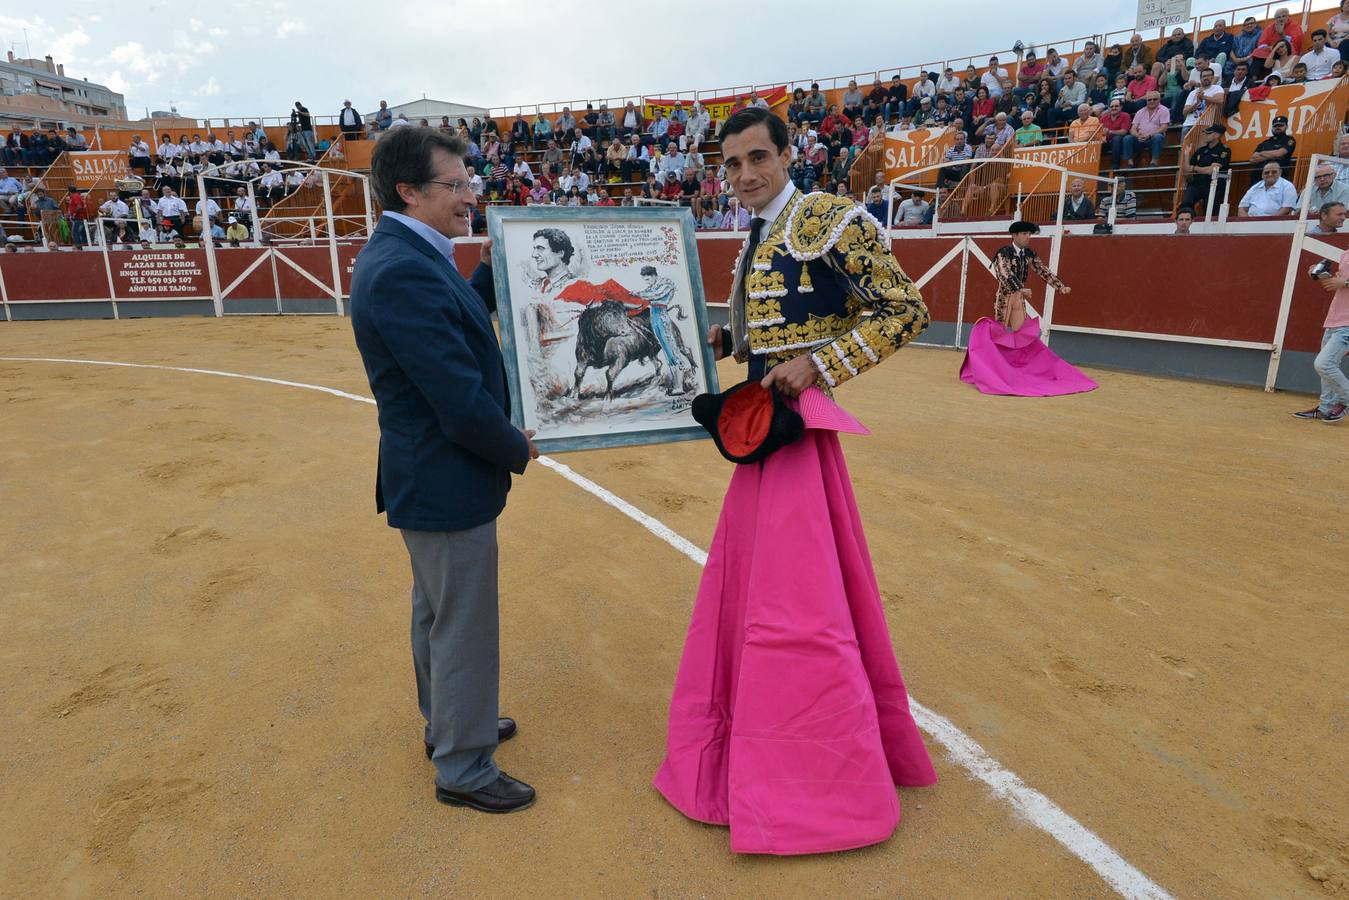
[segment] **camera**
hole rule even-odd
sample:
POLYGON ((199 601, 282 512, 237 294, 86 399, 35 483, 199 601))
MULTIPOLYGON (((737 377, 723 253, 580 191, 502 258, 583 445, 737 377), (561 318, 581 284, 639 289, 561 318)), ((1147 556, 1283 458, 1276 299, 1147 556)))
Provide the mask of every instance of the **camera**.
POLYGON ((1334 266, 1330 260, 1323 259, 1312 265, 1308 271, 1308 276, 1314 281, 1319 281, 1322 277, 1334 276, 1334 266))

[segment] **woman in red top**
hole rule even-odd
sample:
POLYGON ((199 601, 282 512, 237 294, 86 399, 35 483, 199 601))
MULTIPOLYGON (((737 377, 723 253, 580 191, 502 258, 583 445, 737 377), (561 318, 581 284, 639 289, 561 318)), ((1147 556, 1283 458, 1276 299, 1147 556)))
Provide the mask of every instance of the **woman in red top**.
POLYGON ((981 85, 976 91, 971 108, 974 129, 976 133, 980 132, 987 121, 992 119, 995 113, 995 103, 989 95, 987 88, 981 85))
MULTIPOLYGON (((1125 140, 1129 133, 1132 123, 1132 117, 1122 109, 1122 103, 1118 100, 1112 100, 1107 111, 1101 115, 1100 120, 1105 136, 1105 140, 1109 143, 1112 160, 1112 171, 1120 168, 1125 140)), ((1132 166, 1132 159, 1127 164, 1132 166)))

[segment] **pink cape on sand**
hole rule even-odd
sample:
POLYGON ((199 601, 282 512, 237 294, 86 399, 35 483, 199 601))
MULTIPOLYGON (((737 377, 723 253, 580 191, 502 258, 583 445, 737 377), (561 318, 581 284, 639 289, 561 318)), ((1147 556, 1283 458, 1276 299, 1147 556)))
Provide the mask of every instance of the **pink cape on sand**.
POLYGON ((731 850, 741 853, 800 854, 846 850, 887 840, 901 817, 895 785, 926 786, 938 779, 910 711, 908 695, 897 663, 837 431, 868 435, 868 430, 815 387, 798 399, 807 430, 801 438, 757 464, 735 466, 703 574, 674 688, 668 723, 667 753, 653 784, 676 808, 692 819, 730 827, 731 850))
POLYGON ((976 386, 984 394, 1024 396, 1054 396, 1091 391, 1099 387, 1096 383, 1052 352, 1040 339, 1040 320, 1029 316, 1018 331, 1012 332, 992 318, 980 318, 971 331, 967 353, 960 369, 960 380, 976 386))

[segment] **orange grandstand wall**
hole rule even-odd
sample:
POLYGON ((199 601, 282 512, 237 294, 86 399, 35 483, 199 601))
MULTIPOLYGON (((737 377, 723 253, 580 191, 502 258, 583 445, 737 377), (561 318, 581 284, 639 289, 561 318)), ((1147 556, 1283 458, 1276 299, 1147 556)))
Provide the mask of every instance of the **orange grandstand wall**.
MULTIPOLYGON (((1062 167, 1073 173, 1094 176, 1099 175, 1102 143, 1097 141, 1024 147, 1016 147, 1013 151, 1014 162, 1011 174, 1011 194, 1025 197, 1037 194, 1057 194, 1060 188, 1061 177, 1057 173, 1035 166, 1016 163, 1045 163, 1062 167)), ((1089 194, 1095 194, 1098 182, 1088 181, 1086 187, 1089 194)))

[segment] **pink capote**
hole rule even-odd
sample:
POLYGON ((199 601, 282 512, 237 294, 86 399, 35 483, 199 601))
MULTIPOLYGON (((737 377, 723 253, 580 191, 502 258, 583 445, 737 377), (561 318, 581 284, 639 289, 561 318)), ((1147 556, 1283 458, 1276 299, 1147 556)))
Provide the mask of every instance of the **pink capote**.
POLYGON ((891 836, 901 816, 895 785, 920 786, 936 783, 936 774, 909 709, 909 700, 893 650, 837 430, 866 435, 868 430, 815 387, 798 400, 807 428, 802 438, 756 464, 736 465, 704 570, 676 681, 670 709, 666 757, 653 781, 658 790, 688 818, 730 827, 731 850, 742 853, 799 854, 844 850, 880 842, 891 836))
POLYGON ((971 332, 967 353, 960 370, 960 379, 966 383, 973 384, 984 394, 1027 396, 1053 396, 1090 391, 1099 387, 1096 383, 1052 352, 1040 339, 1040 323, 1038 318, 1027 317, 1019 330, 1012 332, 993 319, 985 317, 977 322, 971 332))

